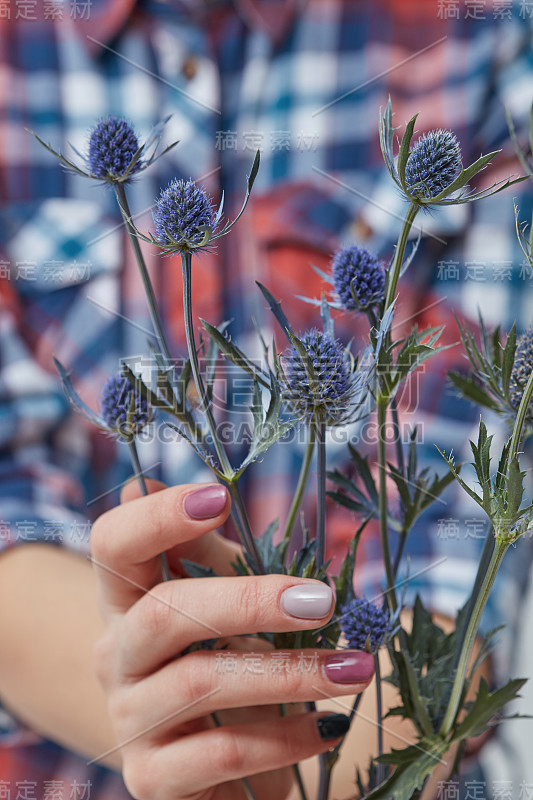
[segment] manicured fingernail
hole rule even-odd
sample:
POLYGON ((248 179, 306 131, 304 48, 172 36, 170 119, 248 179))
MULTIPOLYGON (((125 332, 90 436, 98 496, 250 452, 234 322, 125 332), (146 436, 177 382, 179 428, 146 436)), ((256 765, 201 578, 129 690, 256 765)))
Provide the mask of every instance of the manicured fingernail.
POLYGON ((323 583, 305 584, 297 585, 285 590, 281 596, 281 605, 284 611, 291 616, 304 619, 320 619, 328 615, 331 608, 333 597, 333 593, 329 586, 323 583))
POLYGON ((349 717, 343 714, 330 714, 330 715, 322 717, 316 722, 320 737, 324 740, 331 740, 339 738, 343 736, 348 732, 350 725, 350 721, 349 717))
POLYGON ((191 519, 198 520, 207 519, 215 517, 222 512, 225 507, 227 499, 227 493, 225 487, 216 484, 212 484, 196 490, 186 496, 183 505, 185 512, 191 519))
POLYGON ((327 657, 324 663, 324 671, 328 679, 332 682, 346 684, 366 683, 372 678, 374 671, 374 659, 372 654, 360 651, 347 651, 327 657))

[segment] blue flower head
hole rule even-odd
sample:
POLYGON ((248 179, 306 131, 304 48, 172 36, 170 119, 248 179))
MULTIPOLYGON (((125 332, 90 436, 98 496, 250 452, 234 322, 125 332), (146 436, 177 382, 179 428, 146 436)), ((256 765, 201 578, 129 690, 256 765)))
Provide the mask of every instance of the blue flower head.
MULTIPOLYGON (((509 387, 510 400, 513 408, 518 409, 521 400, 528 380, 533 368, 533 327, 518 337, 516 347, 513 367, 512 369, 509 387)), ((533 417, 531 405, 528 411, 528 417, 530 421, 533 417)))
POLYGON ((299 338, 308 355, 316 376, 316 382, 312 385, 301 357, 294 345, 290 346, 284 357, 283 397, 293 411, 308 422, 319 419, 331 425, 341 424, 347 415, 352 385, 352 378, 343 345, 337 340, 317 329, 311 329, 299 338))
POLYGON ((347 248, 340 250, 335 254, 332 264, 333 282, 340 302, 346 310, 365 310, 380 303, 383 299, 385 294, 385 273, 384 264, 366 250, 353 245, 347 248))
POLYGON ((172 181, 166 189, 162 190, 160 196, 156 202, 153 214, 156 241, 170 252, 191 252, 205 247, 211 237, 215 224, 213 207, 209 196, 191 180, 186 181, 181 179, 172 181))
POLYGON ((434 130, 420 137, 411 151, 407 160, 405 171, 405 182, 412 196, 424 199, 435 197, 452 183, 462 170, 462 162, 460 146, 456 137, 451 131, 443 130, 434 130))
POLYGON ((364 599, 356 597, 345 605, 341 610, 340 624, 349 648, 359 650, 366 650, 372 653, 376 652, 384 642, 390 627, 390 614, 386 605, 380 606, 364 599))
POLYGON ((101 400, 102 417, 108 427, 117 433, 121 438, 130 439, 136 435, 147 425, 151 418, 150 409, 146 399, 139 394, 129 380, 119 373, 109 379, 103 390, 101 400))
POLYGON ((139 149, 139 143, 133 128, 123 119, 113 116, 109 116, 99 122, 90 134, 87 161, 91 177, 100 178, 109 182, 114 182, 120 178, 129 177, 141 169, 142 163, 139 158, 130 168, 135 155, 139 149))

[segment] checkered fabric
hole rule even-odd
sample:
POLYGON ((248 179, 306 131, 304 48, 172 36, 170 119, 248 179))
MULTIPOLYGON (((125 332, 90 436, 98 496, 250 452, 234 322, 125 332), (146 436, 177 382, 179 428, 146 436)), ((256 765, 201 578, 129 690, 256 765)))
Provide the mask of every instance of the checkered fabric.
MULTIPOLYGON (((342 0, 205 2, 102 0, 83 2, 0 2, 0 191, 0 444, 0 549, 35 540, 87 552, 91 520, 117 500, 116 488, 131 471, 127 451, 70 412, 51 361, 53 353, 71 370, 77 389, 89 405, 97 408, 101 388, 122 357, 145 369, 149 320, 141 285, 111 191, 64 171, 25 129, 31 129, 67 154, 85 150, 88 130, 108 112, 129 118, 142 140, 157 121, 170 114, 164 143, 179 139, 181 144, 131 185, 128 197, 139 229, 151 229, 150 209, 161 186, 174 177, 197 178, 217 200, 224 189, 227 217, 238 209, 256 148, 261 147, 262 163, 247 215, 215 250, 194 260, 193 279, 195 314, 217 324, 230 319, 232 335, 245 348, 260 354, 251 318, 270 336, 274 325, 253 280, 261 279, 283 303, 298 331, 316 324, 316 310, 295 295, 319 296, 324 284, 310 265, 326 268, 336 247, 355 241, 390 258, 406 207, 383 167, 377 136, 378 110, 391 95, 398 126, 419 110, 418 133, 441 127, 453 129, 461 142, 464 163, 471 163, 483 152, 504 148, 476 182, 482 187, 519 169, 508 140, 504 106, 512 113, 519 137, 524 138, 533 94, 531 34, 533 3, 342 0)), ((513 195, 524 220, 532 219, 531 185, 523 184, 485 201, 419 216, 415 227, 425 235, 405 283, 397 317, 445 327, 444 341, 457 343, 454 311, 474 323, 480 307, 488 324, 529 326, 533 280, 514 237, 513 195)), ((486 526, 466 496, 452 487, 419 523, 408 541, 409 566, 408 599, 419 590, 434 609, 453 615, 471 587, 486 526)), ((425 463, 445 471, 433 443, 469 460, 467 440, 475 434, 479 411, 455 397, 446 381, 446 371, 465 364, 457 345, 432 362, 431 371, 420 373, 400 400, 406 436, 417 421, 425 463)), ((0 774, 16 797, 16 780, 40 781, 35 797, 45 797, 43 781, 92 782, 91 800, 128 797, 119 778, 39 739, 4 714, 0 774)), ((284 518, 295 485, 304 443, 280 444, 246 474, 245 488, 255 532, 262 532, 275 512, 284 518)), ((507 675, 520 602, 530 566, 531 541, 525 540, 507 557, 484 620, 485 630, 505 621, 495 657, 497 675, 507 675)), ((139 450, 148 475, 173 483, 209 477, 184 444, 160 442, 151 427, 139 450)), ((175 259, 161 259, 147 246, 146 253, 173 352, 184 353, 179 268, 175 259)), ((362 542, 358 588, 373 596, 383 581, 378 533, 370 527, 362 542)), ((346 511, 329 507, 328 552, 337 570, 356 522, 346 511)), ((347 436, 370 448, 376 436, 371 423, 353 428, 329 443, 329 465, 344 464, 347 436)), ((363 344, 367 332, 362 320, 339 314, 336 331, 341 338, 363 344)), ((243 406, 236 393, 225 415, 232 424, 243 406)), ((242 441, 231 447, 233 460, 242 456, 242 441)), ((312 528, 313 505, 311 496, 306 517, 312 528)), ((486 420, 503 436, 499 421, 486 420)))

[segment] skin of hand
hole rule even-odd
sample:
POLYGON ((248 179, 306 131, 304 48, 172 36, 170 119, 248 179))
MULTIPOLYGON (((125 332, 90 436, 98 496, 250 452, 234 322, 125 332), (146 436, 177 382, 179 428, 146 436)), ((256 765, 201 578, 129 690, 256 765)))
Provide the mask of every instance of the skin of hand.
MULTIPOLYGON (((107 629, 98 610, 96 574, 88 560, 64 549, 44 544, 34 543, 8 549, 0 558, 0 697, 6 708, 35 731, 89 759, 100 757, 100 762, 120 771, 122 764, 121 752, 110 722, 106 696, 94 673, 93 652, 95 642, 109 636, 109 621, 107 629)), ((375 752, 375 694, 372 688, 364 694, 360 710, 341 751, 341 758, 334 772, 333 797, 353 797, 355 765, 365 771, 371 751, 375 752)), ((240 551, 239 547, 211 531, 183 543, 170 555, 174 571, 179 574, 179 556, 212 566, 220 575, 232 575, 231 563, 240 551)), ((392 717, 385 725, 385 748, 403 746, 414 739, 412 728, 392 717)), ((285 795, 291 776, 291 769, 281 769, 264 776, 263 783, 270 789, 264 794, 281 798, 285 795)), ((327 712, 348 713, 354 698, 337 696, 327 702, 327 712)), ((250 714, 257 719, 272 719, 278 715, 277 706, 255 707, 250 714)), ((308 759, 301 767, 309 774, 308 787, 316 786, 316 759, 308 759)), ((384 709, 398 704, 394 689, 384 683, 384 709)), ((233 709, 219 716, 224 723, 240 714, 243 718, 251 716, 245 709, 233 709)), ((124 501, 131 500, 139 494, 131 483, 124 491, 124 501)), ((229 794, 234 798, 243 797, 241 787, 235 784, 229 794)), ((240 638, 241 648, 246 641, 258 651, 260 642, 240 638)), ((151 492, 164 488, 160 484, 150 483, 151 492)), ((489 662, 483 662, 482 671, 489 676, 489 662)), ((382 663, 382 675, 388 674, 389 664, 382 663)), ((158 568, 154 567, 154 581, 159 580, 158 568)), ((326 712, 325 703, 318 703, 319 709, 326 712)), ((452 621, 438 619, 444 627, 452 621)), ((254 781, 254 786, 261 782, 261 776, 254 781)), ((212 635, 208 630, 202 637, 212 635)), ((300 713, 297 705, 292 711, 300 713)))
MULTIPOLYGON (((99 585, 100 608, 107 627, 95 646, 95 669, 107 696, 109 714, 122 755, 122 771, 128 789, 137 800, 231 800, 245 796, 240 779, 248 775, 257 800, 285 797, 291 787, 289 765, 330 749, 341 737, 322 739, 317 723, 328 712, 293 713, 281 718, 278 704, 298 703, 363 691, 373 676, 373 658, 367 654, 351 654, 354 664, 349 675, 331 666, 332 651, 288 651, 285 669, 268 669, 272 651, 263 649, 264 667, 260 672, 246 670, 247 640, 233 638, 262 631, 294 631, 316 628, 328 621, 334 611, 334 595, 321 582, 278 575, 235 577, 231 563, 238 549, 214 531, 229 515, 230 501, 225 489, 217 485, 187 485, 168 488, 151 482, 149 496, 140 498, 136 485, 131 483, 123 490, 122 505, 101 516, 92 528, 91 547, 99 585), (222 578, 183 578, 163 583, 158 554, 165 551, 172 574, 182 575, 181 558, 211 565, 222 578), (299 595, 306 587, 323 595, 318 618, 296 617, 290 599, 295 593, 299 595), (187 650, 193 643, 214 638, 225 645, 224 655, 235 657, 236 670, 221 673, 217 650, 187 650), (302 670, 302 655, 315 660, 316 670, 302 670), (213 498, 222 494, 222 504, 214 509, 213 498), (202 509, 201 493, 211 498, 202 509), (213 721, 213 712, 219 715, 220 727, 213 721)), ((260 648, 257 640, 253 641, 254 652, 260 648)))

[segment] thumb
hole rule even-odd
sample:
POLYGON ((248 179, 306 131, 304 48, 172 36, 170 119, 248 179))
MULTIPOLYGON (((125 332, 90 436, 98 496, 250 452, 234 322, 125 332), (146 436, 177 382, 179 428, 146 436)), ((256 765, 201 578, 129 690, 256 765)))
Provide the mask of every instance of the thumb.
MULTIPOLYGON (((134 474, 126 482, 121 489, 120 498, 120 503, 123 504, 139 498, 143 495, 137 478, 134 474)), ((166 484, 156 480, 146 479, 145 480, 149 495, 167 488, 166 484)))

